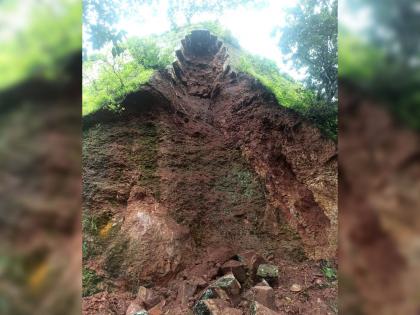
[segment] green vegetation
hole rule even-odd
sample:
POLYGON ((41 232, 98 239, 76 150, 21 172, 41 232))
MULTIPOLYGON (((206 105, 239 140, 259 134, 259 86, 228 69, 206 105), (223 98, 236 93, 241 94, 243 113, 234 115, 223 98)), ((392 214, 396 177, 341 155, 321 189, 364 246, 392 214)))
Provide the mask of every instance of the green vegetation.
POLYGON ((329 261, 323 260, 321 262, 321 270, 325 278, 329 281, 335 281, 337 278, 337 272, 336 268, 332 266, 332 265, 329 261))
POLYGON ((304 81, 306 86, 316 93, 318 99, 322 99, 331 106, 337 106, 338 96, 338 89, 337 72, 338 68, 337 37, 337 25, 338 21, 337 14, 337 10, 338 4, 336 0, 299 0, 296 6, 288 10, 286 19, 288 23, 280 30, 281 36, 279 45, 282 51, 297 69, 304 69, 307 73, 304 81))
POLYGON ((105 211, 100 215, 91 215, 86 213, 86 210, 83 211, 82 222, 83 239, 82 246, 82 256, 84 260, 99 253, 102 247, 100 241, 100 235, 102 230, 110 221, 112 215, 109 211, 105 211))
POLYGON ((82 114, 86 115, 95 111, 102 107, 106 107, 111 109, 120 110, 120 104, 127 94, 138 89, 140 85, 146 83, 150 78, 153 73, 153 69, 149 69, 134 61, 124 62, 124 56, 117 56, 110 59, 103 56, 97 56, 97 60, 90 60, 83 63, 84 76, 83 93, 83 99, 82 114), (97 77, 90 77, 96 70, 99 72, 97 77))
POLYGON ((307 119, 313 122, 321 131, 324 135, 331 139, 337 140, 337 131, 338 121, 337 117, 338 111, 337 103, 332 104, 316 96, 314 92, 306 88, 301 84, 295 81, 286 74, 281 73, 277 66, 272 60, 243 52, 239 52, 239 57, 233 59, 233 63, 236 68, 241 71, 247 73, 256 78, 267 88, 274 94, 280 105, 293 109, 300 113, 307 119))
MULTIPOLYGON (((80 16, 82 12, 82 5, 80 1, 70 0, 60 0, 51 5, 47 2, 43 3, 39 3, 34 1, 30 3, 30 16, 25 18, 27 24, 18 31, 7 38, 2 40, 0 52, 0 89, 5 89, 29 77, 33 77, 49 79, 55 79, 63 74, 64 61, 74 52, 80 51, 81 47, 81 35, 80 26, 75 28, 74 26, 80 25, 80 16)), ((18 2, 5 1, 0 3, 0 10, 11 15, 18 11, 18 2)))
POLYGON ((92 295, 101 291, 101 290, 98 286, 99 284, 103 282, 103 278, 97 275, 95 271, 85 267, 83 267, 82 272, 82 288, 83 286, 82 295, 84 297, 92 295))
POLYGON ((309 105, 313 96, 309 91, 305 90, 303 86, 295 81, 287 75, 280 72, 274 61, 256 55, 252 55, 244 52, 240 54, 240 56, 236 62, 234 62, 234 66, 241 71, 247 73, 256 78, 275 95, 280 104, 287 107, 296 108, 309 105))
POLYGON ((85 58, 83 65, 83 101, 82 114, 86 115, 94 112, 101 108, 106 108, 117 111, 122 110, 121 103, 126 95, 139 89, 141 85, 147 83, 151 76, 155 70, 162 69, 171 64, 175 58, 174 52, 181 40, 194 29, 201 28, 209 29, 212 33, 220 37, 227 43, 235 47, 240 47, 236 40, 229 31, 222 28, 219 23, 209 22, 203 22, 174 30, 160 35, 141 38, 129 38, 123 43, 119 45, 119 54, 112 54, 112 47, 102 53, 97 53, 85 58))
POLYGON ((339 53, 339 78, 349 82, 361 89, 382 102, 405 125, 416 130, 420 130, 420 93, 418 87, 420 83, 420 49, 417 44, 418 32, 420 25, 419 12, 412 9, 412 2, 391 1, 387 0, 383 3, 362 0, 355 3, 349 7, 347 14, 360 12, 362 10, 368 10, 372 13, 371 22, 366 28, 359 32, 350 31, 340 24, 339 35, 340 48, 339 53))
POLYGON ((179 45, 181 40, 194 29, 207 29, 220 38, 229 47, 233 66, 238 70, 250 74, 256 78, 275 95, 279 103, 284 106, 298 111, 305 117, 315 123, 326 136, 336 139, 337 131, 337 107, 328 105, 325 101, 319 100, 315 94, 287 75, 282 73, 274 62, 268 59, 253 55, 241 50, 237 40, 232 36, 231 32, 225 29, 218 22, 205 22, 191 25, 170 31, 160 35, 143 38, 129 38, 119 46, 122 50, 121 54, 115 55, 111 53, 91 55, 83 64, 84 72, 83 99, 83 116, 91 113, 103 107, 118 111, 122 109, 120 105, 125 96, 131 92, 138 90, 140 86, 148 81, 155 70, 165 68, 175 59, 174 52, 179 45))

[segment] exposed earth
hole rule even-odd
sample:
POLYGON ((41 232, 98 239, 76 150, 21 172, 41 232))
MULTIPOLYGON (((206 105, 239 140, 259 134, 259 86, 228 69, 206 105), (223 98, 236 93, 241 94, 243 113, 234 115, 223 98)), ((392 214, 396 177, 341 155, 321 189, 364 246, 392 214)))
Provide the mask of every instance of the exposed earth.
POLYGON ((217 38, 206 31, 194 31, 182 41, 182 48, 176 52, 177 60, 167 69, 156 72, 149 83, 125 98, 119 113, 103 109, 84 118, 83 153, 83 314, 169 314, 336 314, 338 309, 336 271, 337 245, 337 147, 334 142, 323 137, 320 131, 293 111, 279 105, 272 94, 252 77, 234 71, 229 64, 228 49, 217 38))

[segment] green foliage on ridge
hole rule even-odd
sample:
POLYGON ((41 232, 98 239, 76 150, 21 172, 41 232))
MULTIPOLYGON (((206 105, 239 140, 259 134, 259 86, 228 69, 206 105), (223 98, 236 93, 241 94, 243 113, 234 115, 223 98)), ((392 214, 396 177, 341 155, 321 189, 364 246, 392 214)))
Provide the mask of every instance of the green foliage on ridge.
POLYGON ((250 54, 242 50, 233 35, 216 22, 204 22, 169 31, 161 35, 150 36, 145 38, 129 38, 121 46, 123 53, 114 56, 110 53, 90 56, 84 63, 83 106, 83 115, 90 114, 103 107, 115 110, 120 110, 119 105, 126 95, 139 89, 141 85, 147 83, 155 70, 164 68, 172 63, 175 59, 174 51, 180 46, 180 41, 194 29, 207 29, 222 40, 228 46, 231 57, 231 62, 233 67, 256 78, 274 94, 279 103, 283 106, 294 109, 317 125, 324 134, 330 138, 336 139, 337 133, 337 109, 316 98, 315 93, 305 89, 303 85, 295 81, 289 76, 281 72, 275 63, 269 59, 250 54))
POLYGON ((127 94, 136 90, 143 84, 149 80, 155 69, 145 67, 134 60, 128 62, 124 62, 124 56, 120 56, 110 59, 100 55, 96 61, 87 61, 83 63, 84 75, 83 93, 82 114, 86 115, 104 107, 117 110, 119 109, 119 105, 127 94), (95 69, 98 72, 97 77, 91 78, 90 73, 95 73, 95 69))
POLYGON ((162 69, 171 64, 175 59, 174 51, 179 47, 181 40, 194 29, 204 28, 207 29, 233 47, 239 48, 238 42, 229 31, 223 28, 220 24, 213 22, 204 22, 169 31, 161 35, 156 35, 143 38, 134 37, 128 39, 118 47, 123 51, 119 54, 112 54, 109 48, 105 53, 90 55, 83 63, 83 75, 84 79, 83 88, 83 103, 82 112, 84 116, 94 112, 103 107, 115 110, 120 110, 119 106, 126 95, 139 89, 141 85, 147 83, 155 70, 162 69))
POLYGON ((338 110, 337 106, 332 105, 324 100, 318 98, 313 91, 307 89, 301 84, 295 81, 286 74, 281 73, 277 66, 272 60, 240 51, 232 60, 234 67, 241 71, 246 73, 256 78, 268 89, 274 94, 280 105, 293 109, 315 124, 321 131, 324 135, 333 140, 337 140, 338 110))

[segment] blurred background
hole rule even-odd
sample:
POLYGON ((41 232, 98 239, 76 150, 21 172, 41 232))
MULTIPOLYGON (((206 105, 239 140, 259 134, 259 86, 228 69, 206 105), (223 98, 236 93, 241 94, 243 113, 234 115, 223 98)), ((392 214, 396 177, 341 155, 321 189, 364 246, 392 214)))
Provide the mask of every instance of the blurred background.
POLYGON ((339 182, 339 211, 340 258, 339 262, 340 290, 340 314, 420 314, 420 280, 419 276, 420 260, 420 175, 419 133, 420 122, 420 44, 418 31, 420 27, 420 1, 393 1, 339 0, 339 7, 339 182))
MULTIPOLYGON (((80 176, 82 93, 81 85, 82 35, 82 4, 80 0, 1 0, 0 8, 0 314, 80 314, 81 280, 81 180, 80 176)), ((420 2, 413 0, 392 1, 354 0, 340 0, 338 8, 339 144, 340 176, 339 180, 340 238, 340 252, 339 275, 340 285, 339 314, 420 314, 420 309, 420 183, 419 149, 420 109, 420 43, 418 31, 420 27, 420 2)), ((99 12, 105 18, 85 27, 98 31, 103 43, 124 35, 108 27, 114 2, 89 0, 84 2, 85 12, 99 12)), ((194 17, 184 13, 199 11, 207 6, 196 6, 191 10, 194 1, 170 15, 180 17, 173 23, 195 22, 194 17)), ((236 2, 227 7, 216 6, 218 10, 235 9, 236 2)), ((134 1, 115 1, 129 7, 134 1)), ((299 73, 291 73, 296 79, 300 79, 299 73)), ((277 53, 268 58, 281 58, 277 53)), ((284 64, 281 60, 275 60, 278 65, 284 64)), ((249 45, 243 40, 240 45, 249 45)))
POLYGON ((2 0, 0 4, 0 314, 80 314, 81 276, 80 183, 81 127, 81 26, 82 4, 77 0, 26 0, 18 1, 2 0))

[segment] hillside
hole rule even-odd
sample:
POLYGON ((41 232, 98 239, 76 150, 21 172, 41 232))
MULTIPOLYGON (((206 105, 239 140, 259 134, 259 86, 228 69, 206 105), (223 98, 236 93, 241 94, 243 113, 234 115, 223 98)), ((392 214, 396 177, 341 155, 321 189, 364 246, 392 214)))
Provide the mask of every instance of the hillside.
POLYGON ((83 314, 214 314, 325 314, 337 312, 337 284, 334 271, 337 255, 337 148, 334 142, 324 137, 319 130, 295 111, 280 106, 274 94, 252 76, 236 71, 229 58, 230 48, 207 31, 194 31, 182 40, 182 48, 176 51, 177 60, 169 67, 155 72, 139 88, 122 97, 116 108, 104 106, 84 117, 83 170, 83 253, 84 259, 83 282, 84 289, 83 314))
POLYGON ((179 49, 181 40, 194 29, 207 29, 223 41, 225 46, 229 51, 227 58, 230 65, 236 72, 242 72, 250 75, 257 79, 261 84, 273 93, 280 105, 290 108, 298 112, 313 123, 328 137, 337 140, 337 106, 329 106, 318 100, 314 92, 304 87, 302 83, 295 81, 287 74, 281 71, 274 61, 257 55, 253 55, 241 48, 239 44, 230 31, 224 28, 218 22, 203 22, 197 24, 186 26, 158 35, 153 35, 145 38, 137 37, 130 37, 116 47, 104 49, 99 53, 93 54, 84 60, 83 107, 83 115, 88 115, 103 107, 117 111, 120 110, 120 105, 125 96, 138 90, 139 86, 149 83, 154 71, 171 67, 173 61, 177 58, 174 52, 179 49))

